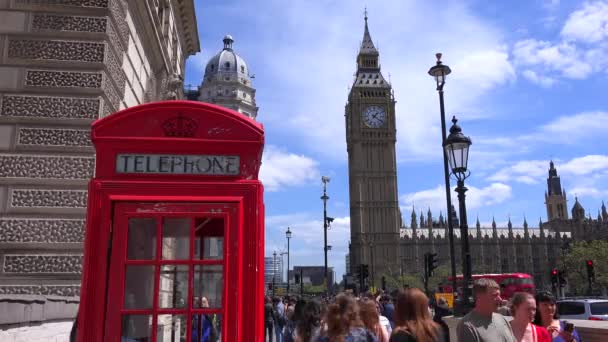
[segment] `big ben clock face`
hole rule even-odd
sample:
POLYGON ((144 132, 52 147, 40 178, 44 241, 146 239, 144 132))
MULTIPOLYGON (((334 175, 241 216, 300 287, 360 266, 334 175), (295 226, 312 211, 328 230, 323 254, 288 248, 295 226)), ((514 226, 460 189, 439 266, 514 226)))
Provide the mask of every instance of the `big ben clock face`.
POLYGON ((384 108, 379 106, 369 106, 364 110, 363 115, 363 119, 366 125, 371 128, 377 128, 381 127, 385 124, 386 118, 386 114, 384 108))

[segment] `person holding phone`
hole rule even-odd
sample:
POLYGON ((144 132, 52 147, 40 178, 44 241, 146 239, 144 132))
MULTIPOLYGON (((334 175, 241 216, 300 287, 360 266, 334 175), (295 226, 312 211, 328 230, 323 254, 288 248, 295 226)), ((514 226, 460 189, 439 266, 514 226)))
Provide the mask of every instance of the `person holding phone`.
POLYGON ((579 342, 581 341, 580 337, 575 329, 573 324, 564 320, 559 320, 559 316, 557 312, 556 300, 552 293, 546 292, 541 292, 536 295, 537 310, 534 324, 544 327, 548 330, 552 337, 552 342, 579 342))

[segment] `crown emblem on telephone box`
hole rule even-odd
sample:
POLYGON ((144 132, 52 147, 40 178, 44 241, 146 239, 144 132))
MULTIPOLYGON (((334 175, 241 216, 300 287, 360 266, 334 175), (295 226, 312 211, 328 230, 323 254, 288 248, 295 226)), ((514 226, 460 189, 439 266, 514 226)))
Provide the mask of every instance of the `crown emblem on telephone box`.
POLYGON ((185 116, 184 117, 181 113, 174 117, 166 120, 162 125, 165 135, 171 137, 193 137, 198 129, 198 125, 195 120, 185 116))

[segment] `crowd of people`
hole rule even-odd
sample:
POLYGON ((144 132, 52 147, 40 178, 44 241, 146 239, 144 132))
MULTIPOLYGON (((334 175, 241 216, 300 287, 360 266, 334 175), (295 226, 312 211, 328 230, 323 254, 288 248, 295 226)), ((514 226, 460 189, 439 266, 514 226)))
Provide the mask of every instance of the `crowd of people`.
MULTIPOLYGON (((424 292, 416 288, 406 288, 389 294, 382 293, 372 294, 368 293, 358 296, 348 293, 343 293, 331 298, 266 297, 264 310, 265 330, 265 341, 272 342, 449 342, 449 331, 443 317, 453 314, 441 298, 436 302, 429 299, 424 292)), ((559 319, 556 309, 556 298, 550 293, 540 292, 535 296, 525 292, 517 293, 507 302, 500 297, 500 288, 496 282, 490 279, 479 279, 474 282, 473 289, 475 307, 459 321, 457 328, 457 339, 461 342, 580 342, 580 338, 572 324, 559 319)))
POLYGON ((374 342, 431 341, 444 342, 446 335, 441 325, 435 322, 429 310, 429 298, 418 288, 409 288, 401 290, 390 295, 381 293, 374 295, 368 293, 358 297, 351 294, 344 293, 328 299, 297 299, 293 297, 266 299, 264 312, 265 320, 265 341, 288 342, 374 342))

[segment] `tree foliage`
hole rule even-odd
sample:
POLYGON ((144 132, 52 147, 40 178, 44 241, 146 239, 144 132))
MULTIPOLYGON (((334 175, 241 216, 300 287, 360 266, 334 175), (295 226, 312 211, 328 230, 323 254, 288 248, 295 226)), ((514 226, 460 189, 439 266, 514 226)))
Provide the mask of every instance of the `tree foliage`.
POLYGON ((594 240, 588 242, 584 241, 576 242, 570 245, 570 250, 564 255, 561 268, 565 268, 567 276, 568 286, 571 294, 576 295, 586 294, 588 286, 586 261, 591 259, 594 263, 595 275, 596 280, 592 291, 597 294, 604 288, 608 287, 608 241, 602 240, 594 240))

